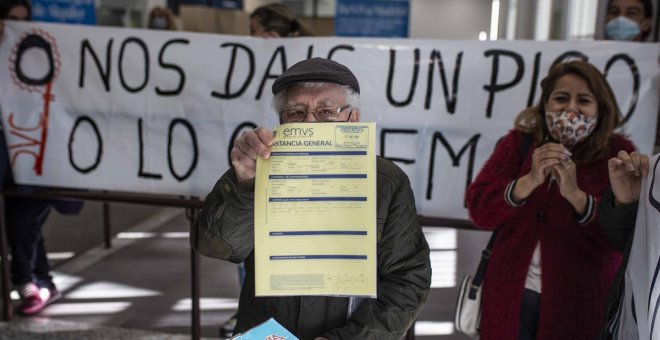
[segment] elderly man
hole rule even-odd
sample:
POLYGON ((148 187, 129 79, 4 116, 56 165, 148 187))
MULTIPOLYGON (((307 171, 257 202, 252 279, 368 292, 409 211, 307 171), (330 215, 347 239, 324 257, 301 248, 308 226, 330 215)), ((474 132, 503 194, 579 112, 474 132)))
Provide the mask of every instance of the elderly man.
MULTIPOLYGON (((256 326, 272 317, 301 339, 400 339, 411 326, 425 301, 430 287, 431 273, 428 245, 417 221, 414 199, 408 178, 396 165, 382 158, 377 158, 377 248, 378 276, 377 299, 363 299, 317 296, 273 297, 255 297, 254 240, 253 236, 254 206, 253 196, 257 157, 269 158, 273 138, 273 132, 261 127, 237 137, 231 152, 232 168, 222 176, 206 199, 204 207, 191 233, 191 241, 194 248, 205 255, 238 263, 245 260, 246 275, 239 302, 238 317, 235 334, 256 326)), ((327 59, 315 58, 296 63, 273 83, 274 104, 282 123, 301 122, 358 122, 360 117, 359 100, 359 84, 353 73, 343 65, 327 59)))

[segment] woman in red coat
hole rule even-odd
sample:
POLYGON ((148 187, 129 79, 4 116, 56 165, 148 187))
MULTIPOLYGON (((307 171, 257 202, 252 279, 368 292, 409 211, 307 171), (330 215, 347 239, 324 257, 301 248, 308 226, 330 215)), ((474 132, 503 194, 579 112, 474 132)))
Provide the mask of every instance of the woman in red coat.
POLYGON ((468 189, 466 198, 471 219, 480 228, 498 231, 485 277, 482 300, 481 339, 594 339, 603 320, 603 313, 607 292, 621 259, 600 229, 594 212, 602 194, 608 186, 607 160, 621 150, 634 151, 632 142, 612 132, 620 122, 620 114, 613 92, 599 70, 582 60, 556 64, 541 83, 542 98, 540 103, 521 112, 515 120, 515 129, 503 138, 475 180, 468 189), (532 144, 523 155, 525 140, 532 144))

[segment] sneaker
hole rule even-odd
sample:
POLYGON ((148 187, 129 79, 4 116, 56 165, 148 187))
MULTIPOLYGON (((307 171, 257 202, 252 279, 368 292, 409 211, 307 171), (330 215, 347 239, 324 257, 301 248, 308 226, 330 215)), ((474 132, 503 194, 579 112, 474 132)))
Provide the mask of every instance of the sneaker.
POLYGON ((54 285, 48 288, 39 288, 35 283, 28 283, 19 288, 19 294, 21 298, 21 303, 19 307, 19 313, 26 315, 33 315, 40 312, 49 304, 54 302, 60 298, 61 294, 54 285))
POLYGON ((40 295, 43 300, 46 301, 45 305, 48 305, 60 299, 61 298, 61 294, 53 284, 51 287, 47 288, 40 288, 40 295))
POLYGON ((18 289, 21 300, 18 311, 22 314, 27 315, 33 315, 38 313, 46 306, 45 300, 41 296, 40 290, 35 283, 30 282, 25 284, 18 289))
POLYGON ((231 318, 221 325, 219 332, 221 337, 225 337, 227 338, 232 336, 237 322, 237 314, 234 314, 231 318))

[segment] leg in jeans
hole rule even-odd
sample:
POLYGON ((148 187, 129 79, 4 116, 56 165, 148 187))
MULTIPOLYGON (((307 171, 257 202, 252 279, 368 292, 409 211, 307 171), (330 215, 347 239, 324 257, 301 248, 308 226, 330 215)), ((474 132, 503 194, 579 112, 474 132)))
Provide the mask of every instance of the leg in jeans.
POLYGON ((36 252, 33 264, 33 277, 38 287, 43 288, 55 288, 50 273, 51 268, 48 260, 47 255, 44 244, 44 239, 42 234, 40 231, 39 236, 37 241, 36 252))
POLYGON ((519 340, 532 340, 536 339, 538 324, 540 305, 540 294, 534 291, 528 289, 524 289, 523 298, 521 306, 520 321, 519 340))
POLYGON ((243 262, 242 262, 238 264, 238 269, 239 283, 242 288, 243 284, 245 276, 245 267, 243 262))
POLYGON ((41 236, 41 229, 49 212, 49 205, 47 201, 17 197, 10 197, 7 202, 8 239, 12 256, 11 265, 12 283, 17 286, 34 281, 34 270, 37 269, 41 271, 40 275, 44 279, 43 270, 49 270, 45 253, 43 246, 43 240, 41 236))
MULTIPOLYGON (((237 319, 237 312, 235 312, 230 318, 221 325, 220 330, 220 337, 231 337, 233 334, 237 319)), ((237 265, 238 273, 239 283, 242 289, 245 276, 245 267, 243 261, 237 265)))

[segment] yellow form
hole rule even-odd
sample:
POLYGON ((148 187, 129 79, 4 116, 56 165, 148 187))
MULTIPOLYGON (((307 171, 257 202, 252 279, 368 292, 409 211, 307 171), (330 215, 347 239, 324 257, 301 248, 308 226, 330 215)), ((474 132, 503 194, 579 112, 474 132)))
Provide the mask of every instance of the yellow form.
POLYGON ((258 157, 255 190, 255 246, 256 296, 288 296, 313 295, 376 297, 377 278, 376 237, 376 186, 375 123, 296 123, 280 125, 276 130, 270 158, 266 160, 258 157))

